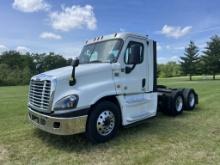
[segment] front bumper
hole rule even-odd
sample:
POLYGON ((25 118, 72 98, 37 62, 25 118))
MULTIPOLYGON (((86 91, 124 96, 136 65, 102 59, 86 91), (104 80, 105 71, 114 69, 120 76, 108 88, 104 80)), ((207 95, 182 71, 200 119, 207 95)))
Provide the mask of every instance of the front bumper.
POLYGON ((45 131, 53 134, 62 135, 69 135, 85 132, 86 127, 86 123, 88 115, 79 116, 75 117, 57 117, 51 116, 34 111, 29 108, 29 113, 28 117, 32 124, 36 126, 38 128, 45 131))

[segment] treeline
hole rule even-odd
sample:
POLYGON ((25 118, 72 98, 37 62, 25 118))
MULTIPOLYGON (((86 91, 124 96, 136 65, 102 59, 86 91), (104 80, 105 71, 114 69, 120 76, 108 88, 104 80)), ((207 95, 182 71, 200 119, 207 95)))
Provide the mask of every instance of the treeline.
POLYGON ((164 77, 185 76, 189 76, 189 79, 192 80, 192 76, 195 75, 212 75, 213 79, 215 79, 216 75, 220 73, 220 36, 216 35, 212 37, 211 36, 210 41, 209 40, 206 44, 205 50, 204 51, 200 51, 198 47, 193 41, 190 41, 189 45, 185 48, 185 52, 183 56, 180 57, 179 65, 175 62, 169 62, 166 64, 159 64, 158 67, 158 77, 164 77))
POLYGON ((62 56, 57 54, 51 53, 47 54, 43 53, 41 54, 35 53, 29 54, 31 53, 22 54, 16 51, 5 51, 7 52, 3 52, 0 56, 0 86, 5 86, 5 85, 9 86, 14 85, 24 85, 29 83, 30 79, 33 75, 37 74, 38 72, 36 69, 36 64, 40 63, 41 64, 41 72, 42 72, 53 69, 58 68, 65 66, 70 65, 71 61, 71 59, 66 59, 62 56))
MULTIPOLYGON (((67 66, 71 64, 71 59, 66 59, 61 55, 56 54, 52 53, 47 54, 45 53, 40 54, 36 53, 30 53, 22 54, 16 51, 5 51, 0 56, 0 86, 9 85, 24 85, 29 83, 30 78, 34 75, 38 73, 36 69, 36 65, 40 63, 41 65, 40 71, 42 72, 61 67, 67 66)), ((220 37, 216 35, 211 37, 206 46, 204 51, 201 52, 196 44, 192 41, 186 46, 184 55, 180 57, 180 61, 178 63, 174 62, 169 62, 166 64, 158 64, 158 77, 169 77, 184 76, 188 75, 191 81, 193 75, 212 75, 214 80, 216 75, 220 73, 220 37)))
POLYGON ((177 62, 171 61, 165 64, 158 64, 157 69, 157 76, 161 78, 175 77, 182 76, 184 75, 182 71, 181 72, 181 68, 180 64, 175 63, 177 62))

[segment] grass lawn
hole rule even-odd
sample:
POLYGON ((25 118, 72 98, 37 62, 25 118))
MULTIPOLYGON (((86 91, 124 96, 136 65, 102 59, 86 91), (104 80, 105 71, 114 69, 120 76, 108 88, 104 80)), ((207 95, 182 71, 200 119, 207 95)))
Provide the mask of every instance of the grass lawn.
POLYGON ((137 165, 141 164, 168 165, 172 164, 174 165, 183 164, 187 165, 204 164, 211 164, 215 165, 220 164, 220 80, 200 80, 188 81, 188 78, 171 78, 167 79, 160 79, 160 84, 164 84, 173 87, 194 87, 199 94, 200 102, 195 111, 190 112, 186 111, 181 115, 177 117, 170 117, 160 114, 155 118, 149 120, 145 123, 132 128, 122 129, 116 138, 109 142, 102 144, 92 145, 85 139, 84 134, 69 136, 61 136, 51 135, 35 128, 27 121, 27 96, 28 90, 27 86, 11 87, 0 87, 0 165, 7 164, 83 164, 133 164, 137 165))

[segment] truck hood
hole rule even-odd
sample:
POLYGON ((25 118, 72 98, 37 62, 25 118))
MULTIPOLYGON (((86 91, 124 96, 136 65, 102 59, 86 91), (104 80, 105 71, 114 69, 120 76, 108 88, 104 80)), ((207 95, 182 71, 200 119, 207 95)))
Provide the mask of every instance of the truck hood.
MULTIPOLYGON (((76 79, 85 75, 89 75, 99 73, 107 70, 111 70, 111 64, 107 63, 95 63, 91 64, 81 64, 75 68, 75 71, 76 79)), ((65 67, 48 71, 37 75, 38 77, 45 76, 53 77, 57 79, 64 79, 68 78, 68 80, 70 79, 72 71, 72 66, 69 66, 65 67)))
POLYGON ((113 76, 113 72, 115 68, 115 64, 107 63, 95 63, 91 64, 81 64, 75 68, 76 85, 72 86, 69 85, 69 81, 71 77, 72 70, 72 66, 65 67, 45 72, 35 76, 31 79, 40 80, 52 80, 52 87, 51 85, 53 97, 52 109, 57 101, 69 95, 75 94, 79 97, 77 108, 84 108, 94 104, 100 99, 105 96, 111 96, 116 94, 116 90, 115 83, 113 76))
POLYGON ((31 79, 48 80, 54 80, 55 83, 54 88, 55 86, 54 102, 55 102, 64 97, 68 95, 75 94, 77 94, 80 98, 84 98, 79 100, 78 106, 83 106, 89 103, 90 102, 91 104, 97 99, 103 96, 104 95, 110 95, 115 94, 115 86, 112 71, 112 64, 108 63, 95 63, 93 64, 81 64, 75 68, 76 85, 72 86, 69 85, 69 81, 71 77, 72 70, 72 66, 69 66, 49 71, 43 73, 35 76, 31 79))

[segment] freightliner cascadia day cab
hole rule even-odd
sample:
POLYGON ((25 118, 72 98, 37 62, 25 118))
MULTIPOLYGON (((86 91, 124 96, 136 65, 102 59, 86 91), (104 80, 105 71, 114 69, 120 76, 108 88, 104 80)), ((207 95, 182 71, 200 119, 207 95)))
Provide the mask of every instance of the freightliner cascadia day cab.
POLYGON ((64 135, 70 135, 78 133, 85 132, 88 139, 94 143, 107 141, 114 137, 121 126, 129 126, 144 120, 155 116, 159 110, 171 116, 176 116, 180 114, 185 110, 193 110, 198 102, 198 96, 194 89, 188 89, 184 88, 174 89, 161 85, 157 85, 156 42, 147 37, 131 33, 116 33, 111 35, 101 36, 91 40, 88 40, 83 48, 79 57, 74 59, 71 66, 61 68, 45 72, 32 77, 30 83, 28 106, 28 113, 29 119, 34 125, 40 129, 53 134, 64 135))

